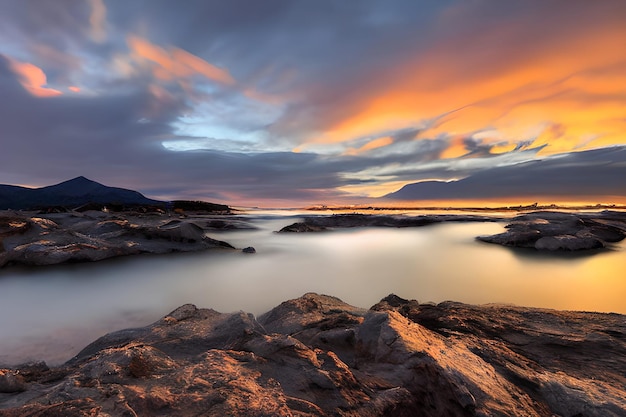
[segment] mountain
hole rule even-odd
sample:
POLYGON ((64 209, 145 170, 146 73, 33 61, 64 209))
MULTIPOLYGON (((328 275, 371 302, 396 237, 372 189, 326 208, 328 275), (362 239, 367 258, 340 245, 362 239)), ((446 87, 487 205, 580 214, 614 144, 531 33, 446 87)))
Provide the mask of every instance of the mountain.
POLYGON ((382 199, 403 200, 446 200, 515 197, 569 197, 575 199, 579 197, 626 197, 626 146, 615 146, 613 147, 556 155, 539 160, 534 160, 507 166, 499 166, 488 168, 457 181, 427 181, 408 184, 396 192, 385 195, 382 199))
POLYGON ((38 188, 30 188, 8 185, 0 185, 0 209, 37 209, 54 206, 62 206, 68 208, 75 208, 89 203, 98 204, 140 205, 163 205, 164 202, 147 198, 137 191, 107 186, 81 176, 55 185, 38 188))

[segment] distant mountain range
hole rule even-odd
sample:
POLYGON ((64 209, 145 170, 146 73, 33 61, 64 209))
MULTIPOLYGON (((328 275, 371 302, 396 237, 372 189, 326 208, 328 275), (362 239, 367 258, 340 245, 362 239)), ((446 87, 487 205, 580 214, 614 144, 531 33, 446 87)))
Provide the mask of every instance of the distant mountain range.
POLYGON ((165 202, 148 198, 136 191, 120 188, 106 186, 82 176, 54 185, 38 188, 29 188, 11 185, 0 185, 0 209, 40 209, 50 207, 59 206, 71 209, 90 204, 114 204, 126 206, 147 205, 151 206, 155 205, 164 206, 165 202))
POLYGON ((488 168, 456 181, 426 181, 408 184, 399 190, 381 198, 390 200, 457 200, 468 199, 520 197, 541 198, 569 197, 574 201, 579 197, 622 198, 626 197, 626 146, 614 146, 606 148, 556 155, 539 160, 529 161, 512 165, 488 168))

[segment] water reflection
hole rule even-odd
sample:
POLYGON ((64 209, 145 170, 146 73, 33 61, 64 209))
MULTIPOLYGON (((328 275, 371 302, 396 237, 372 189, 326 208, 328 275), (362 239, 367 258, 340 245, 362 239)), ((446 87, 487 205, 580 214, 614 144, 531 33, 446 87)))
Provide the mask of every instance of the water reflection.
POLYGON ((476 242, 474 236, 501 232, 503 225, 495 223, 446 224, 410 229, 361 229, 315 234, 276 234, 272 232, 295 220, 271 217, 261 221, 261 229, 219 234, 215 237, 232 242, 236 247, 255 246, 258 254, 224 253, 204 253, 163 256, 146 256, 88 264, 41 269, 12 269, 3 271, 0 276, 0 362, 14 363, 27 359, 44 359, 53 363, 66 360, 102 333, 123 328, 148 324, 182 304, 191 303, 225 312, 243 310, 261 314, 285 300, 311 291, 335 295, 352 304, 367 308, 391 292, 422 302, 452 300, 473 303, 505 303, 562 309, 626 312, 626 281, 623 276, 626 259, 626 247, 589 257, 568 259, 520 255, 507 248, 476 242))

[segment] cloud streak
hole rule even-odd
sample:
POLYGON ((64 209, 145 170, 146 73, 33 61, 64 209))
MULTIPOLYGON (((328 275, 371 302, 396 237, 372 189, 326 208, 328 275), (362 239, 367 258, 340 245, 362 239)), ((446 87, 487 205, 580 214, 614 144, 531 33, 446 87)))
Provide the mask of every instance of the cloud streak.
POLYGON ((190 53, 179 48, 172 48, 166 49, 155 45, 144 39, 130 34, 127 40, 128 44, 135 59, 140 62, 146 60, 156 65, 152 69, 154 77, 161 80, 168 81, 177 78, 186 78, 196 75, 200 75, 214 81, 224 84, 233 84, 235 81, 228 72, 211 64, 200 58, 190 53))

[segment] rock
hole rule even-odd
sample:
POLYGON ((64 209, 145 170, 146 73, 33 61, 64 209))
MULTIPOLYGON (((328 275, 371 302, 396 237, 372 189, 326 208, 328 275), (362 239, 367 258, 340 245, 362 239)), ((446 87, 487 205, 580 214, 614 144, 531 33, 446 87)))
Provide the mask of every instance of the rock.
POLYGON ((327 227, 310 225, 302 222, 298 222, 284 227, 278 233, 284 233, 289 232, 293 233, 314 232, 318 232, 326 230, 327 227))
POLYGON ((37 361, 35 362, 31 362, 19 365, 17 369, 21 377, 27 382, 33 380, 40 379, 51 370, 44 361, 37 361))
POLYGON ((0 416, 47 415, 92 416, 156 415, 259 416, 473 416, 549 415, 622 416, 626 406, 626 321, 623 315, 568 312, 504 306, 473 306, 451 302, 428 306, 391 294, 368 310, 349 305, 334 297, 311 293, 283 303, 257 319, 243 312, 225 314, 187 304, 147 327, 114 332, 94 342, 61 368, 64 376, 51 381, 45 375, 56 370, 40 363, 0 372, 10 384, 11 395, 0 395, 0 416), (30 369, 28 386, 20 380, 20 374, 30 369))
POLYGON ((99 211, 94 213, 86 212, 54 213, 38 217, 33 217, 26 214, 0 213, 0 267, 10 264, 37 265, 48 265, 69 262, 96 261, 113 257, 146 253, 156 254, 174 252, 195 251, 220 248, 225 249, 235 249, 229 243, 207 237, 204 229, 193 222, 194 217, 183 221, 168 219, 164 222, 161 216, 141 217, 118 213, 114 215, 99 211))
POLYGON ((603 248, 604 244, 598 239, 591 237, 564 235, 558 235, 556 236, 546 236, 542 237, 536 241, 534 247, 538 250, 559 251, 576 251, 603 248))
POLYGON ((499 244, 505 246, 524 248, 534 248, 537 241, 541 236, 541 233, 537 230, 529 230, 527 231, 509 231, 507 232, 489 236, 478 236, 477 239, 484 242, 499 244))
POLYGON ((245 253, 251 254, 256 253, 256 251, 254 247, 247 247, 242 249, 242 252, 245 253))
POLYGON ((278 233, 289 232, 316 232, 338 228, 371 227, 395 227, 399 228, 410 227, 417 227, 444 222, 488 222, 499 220, 495 217, 472 215, 423 215, 419 216, 387 215, 345 214, 340 215, 322 216, 314 216, 305 218, 304 221, 292 224, 281 229, 278 233))
POLYGON ((26 390, 26 385, 23 377, 17 372, 13 370, 5 369, 0 369, 0 393, 12 393, 21 392, 26 390))
MULTIPOLYGON (((476 240, 518 248, 530 248, 553 253, 571 251, 580 252, 603 248, 626 238, 626 213, 606 211, 595 213, 572 213, 540 211, 517 216, 508 223, 506 232, 489 236, 478 236, 476 240)), ((340 228, 369 227, 416 227, 445 222, 490 222, 504 220, 493 216, 471 215, 444 215, 440 214, 416 216, 348 214, 327 216, 315 216, 307 217, 302 221, 283 227, 278 233, 295 232, 316 232, 340 228)))
POLYGON ((515 217, 506 227, 507 232, 489 236, 480 236, 476 239, 485 242, 520 248, 532 248, 540 251, 553 252, 580 252, 603 248, 620 241, 626 237, 626 213, 611 212, 587 213, 535 212, 515 217))

